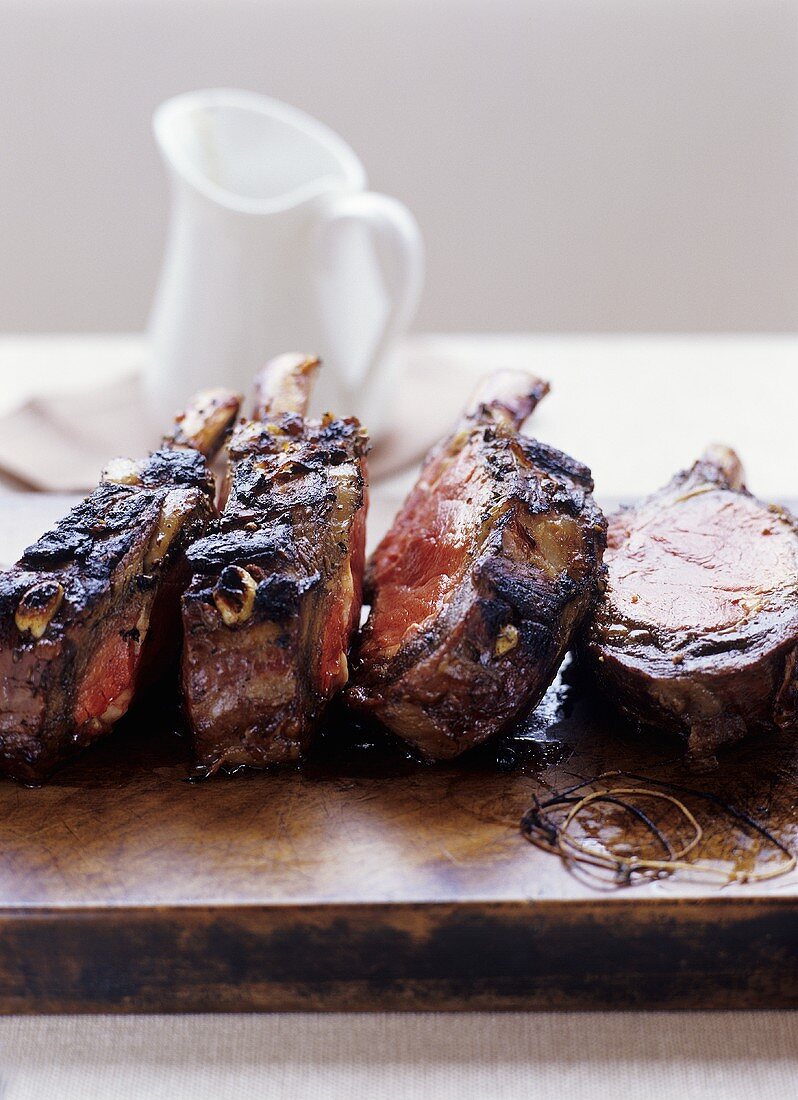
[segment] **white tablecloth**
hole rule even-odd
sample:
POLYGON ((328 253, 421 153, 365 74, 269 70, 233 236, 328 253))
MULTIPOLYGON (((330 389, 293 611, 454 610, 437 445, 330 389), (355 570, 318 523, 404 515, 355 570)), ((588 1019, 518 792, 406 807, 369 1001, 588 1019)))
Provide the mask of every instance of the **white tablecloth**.
MULTIPOLYGON (((709 441, 725 442, 737 448, 746 466, 750 487, 762 497, 798 496, 798 433, 795 428, 795 407, 798 396, 798 336, 553 336, 421 336, 409 341, 402 352, 406 367, 417 379, 419 360, 428 360, 429 371, 445 377, 445 385, 427 384, 417 403, 416 433, 428 437, 431 423, 446 431, 456 410, 480 375, 499 366, 523 366, 551 381, 551 391, 529 422, 529 432, 585 461, 593 471, 599 497, 641 494, 661 485, 675 470, 690 464, 709 441)), ((0 337, 0 416, 36 393, 80 389, 135 371, 146 355, 139 336, 4 337, 0 337)))
POLYGON ((12 1018, 0 1021, 2 1100, 255 1100, 405 1100, 739 1100, 792 1100, 798 1093, 798 1013, 536 1014, 500 1015, 284 1015, 260 1016, 12 1018))
MULTIPOLYGON (((592 1097, 700 1098, 782 1100, 798 1095, 798 1013, 607 1014, 335 1015, 8 1018, 0 1020, 0 1099, 5 1100, 90 1100, 95 1098, 306 1098, 423 1097, 490 1100, 588 1100, 592 1097)), ((798 440, 794 414, 798 396, 798 337, 423 338, 412 350, 426 346, 451 362, 452 384, 467 389, 475 373, 492 366, 523 362, 553 381, 553 392, 535 419, 535 433, 576 454, 593 466, 600 498, 632 495, 654 488, 714 439, 737 445, 746 463, 752 488, 766 497, 798 497, 798 440)), ((142 349, 137 337, 0 339, 0 413, 33 392, 66 384, 80 386, 134 363, 142 349)), ((397 497, 407 484, 407 474, 392 486, 397 497)))

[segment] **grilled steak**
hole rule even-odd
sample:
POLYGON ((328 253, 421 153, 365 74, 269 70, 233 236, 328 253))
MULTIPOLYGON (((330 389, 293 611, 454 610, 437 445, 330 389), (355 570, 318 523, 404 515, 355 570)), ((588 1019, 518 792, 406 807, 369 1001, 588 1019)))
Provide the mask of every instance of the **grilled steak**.
POLYGON ((575 632, 593 601, 605 539, 605 522, 591 495, 593 486, 589 470, 561 452, 520 434, 518 429, 549 387, 525 372, 500 372, 486 380, 454 434, 428 455, 418 481, 374 555, 367 572, 366 587, 372 606, 357 652, 348 699, 354 706, 365 709, 431 759, 451 758, 494 735, 520 711, 536 704, 552 681, 575 632))
POLYGON ((676 476, 667 486, 635 506, 623 510, 610 519, 607 557, 608 583, 586 635, 582 653, 610 698, 631 718, 683 735, 693 755, 712 753, 720 744, 738 739, 750 731, 794 724, 798 705, 798 522, 783 509, 761 503, 743 487, 742 466, 732 450, 713 447, 689 470, 676 476))
POLYGON ((268 364, 261 377, 254 419, 240 424, 229 443, 229 469, 226 505, 211 534, 193 544, 188 555, 194 578, 183 599, 184 645, 182 676, 187 714, 194 734, 199 769, 207 774, 244 765, 260 767, 296 760, 304 752, 327 702, 348 680, 347 652, 361 609, 366 507, 365 434, 355 419, 304 420, 311 379, 319 361, 284 355, 268 364))
POLYGON ((100 485, 46 534, 26 550, 15 566, 0 574, 0 771, 27 782, 42 781, 58 762, 97 739, 124 714, 143 678, 165 659, 179 629, 179 588, 186 575, 184 547, 203 531, 213 512, 213 483, 204 459, 216 450, 238 410, 238 398, 216 391, 200 396, 162 448, 141 462, 118 458, 105 469, 100 485))

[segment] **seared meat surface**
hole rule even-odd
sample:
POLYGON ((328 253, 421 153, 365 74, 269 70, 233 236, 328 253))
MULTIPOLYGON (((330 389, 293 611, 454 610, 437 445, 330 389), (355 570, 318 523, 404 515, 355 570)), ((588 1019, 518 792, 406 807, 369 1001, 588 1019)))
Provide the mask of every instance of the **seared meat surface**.
POLYGON ((454 433, 428 456, 418 481, 371 560, 365 585, 372 607, 357 650, 348 701, 367 711, 431 759, 452 758, 495 734, 519 712, 536 704, 552 681, 575 632, 593 602, 605 540, 605 522, 591 495, 593 485, 589 469, 557 450, 519 434, 519 428, 549 387, 525 372, 499 372, 486 380, 454 433))
POLYGON ((367 439, 357 420, 325 417, 320 421, 304 419, 311 379, 319 361, 284 355, 267 365, 260 379, 254 419, 240 424, 229 443, 229 470, 225 508, 211 534, 191 546, 189 559, 194 578, 182 601, 185 636, 182 673, 186 709, 195 740, 198 765, 207 774, 246 765, 259 767, 296 760, 304 752, 327 702, 348 680, 347 652, 361 608, 367 498, 365 462, 367 439))
POLYGON ((167 659, 179 642, 179 588, 187 580, 184 552, 189 542, 203 532, 213 512, 213 482, 204 459, 216 450, 238 411, 238 399, 217 391, 201 395, 179 423, 175 436, 143 462, 118 458, 107 467, 97 489, 27 550, 14 567, 0 574, 0 771, 26 782, 41 781, 58 762, 100 737, 125 713, 141 680, 167 659))
POLYGON ((712 753, 720 744, 742 738, 747 732, 795 724, 798 695, 798 522, 783 509, 761 503, 744 488, 742 468, 737 456, 727 448, 713 447, 695 465, 636 506, 622 510, 610 520, 607 552, 608 584, 585 637, 583 654, 610 699, 632 718, 684 736, 693 755, 712 753))

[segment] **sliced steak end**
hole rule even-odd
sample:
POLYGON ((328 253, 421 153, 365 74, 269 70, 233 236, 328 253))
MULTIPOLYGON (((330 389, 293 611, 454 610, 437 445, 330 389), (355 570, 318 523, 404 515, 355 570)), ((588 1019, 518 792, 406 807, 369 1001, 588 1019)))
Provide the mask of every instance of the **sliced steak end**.
POLYGON ((583 654, 609 698, 634 719, 684 736, 693 755, 704 755, 751 732, 796 722, 798 631, 798 523, 786 510, 760 502, 743 487, 742 467, 736 455, 727 448, 713 447, 690 470, 676 476, 665 488, 611 518, 608 539, 606 589, 584 639, 583 654))

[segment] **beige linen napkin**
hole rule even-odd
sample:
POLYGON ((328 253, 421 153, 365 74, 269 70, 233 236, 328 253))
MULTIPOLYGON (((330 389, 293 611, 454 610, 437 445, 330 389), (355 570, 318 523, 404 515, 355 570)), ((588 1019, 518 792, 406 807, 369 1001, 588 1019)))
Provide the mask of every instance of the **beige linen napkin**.
MULTIPOLYGON (((12 487, 59 492, 88 491, 96 484, 100 470, 112 458, 119 455, 138 457, 153 449, 169 426, 172 410, 164 410, 162 421, 156 424, 146 402, 141 373, 135 371, 83 391, 55 392, 34 396, 0 418, 0 473, 12 487)), ((400 382, 391 428, 375 443, 370 460, 371 480, 386 478, 407 468, 420 460, 432 444, 451 427, 482 370, 489 367, 433 344, 418 340, 401 351, 400 382)), ((333 410, 343 416, 347 410, 333 410)))
POLYGON ((140 456, 157 446, 159 434, 148 413, 141 378, 138 374, 129 374, 85 391, 69 391, 32 397, 0 419, 0 471, 23 488, 59 492, 90 490, 97 482, 100 470, 113 456, 140 456))

